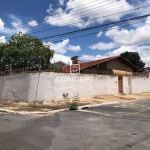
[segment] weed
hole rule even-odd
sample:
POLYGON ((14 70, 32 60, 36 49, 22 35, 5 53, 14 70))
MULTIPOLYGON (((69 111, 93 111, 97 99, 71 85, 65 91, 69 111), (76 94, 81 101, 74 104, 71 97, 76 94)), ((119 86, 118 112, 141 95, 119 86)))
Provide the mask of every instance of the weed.
POLYGON ((75 96, 74 94, 73 100, 71 100, 68 98, 66 99, 66 103, 70 111, 71 110, 78 110, 79 97, 77 93, 75 96))

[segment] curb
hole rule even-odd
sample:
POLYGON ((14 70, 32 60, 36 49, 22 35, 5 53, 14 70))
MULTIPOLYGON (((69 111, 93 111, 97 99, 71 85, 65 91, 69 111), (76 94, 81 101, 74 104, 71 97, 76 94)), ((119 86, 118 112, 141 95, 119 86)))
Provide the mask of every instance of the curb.
POLYGON ((103 105, 116 104, 121 103, 119 102, 115 101, 117 102, 109 102, 98 104, 94 104, 81 106, 78 107, 78 110, 89 108, 102 106, 103 105))
MULTIPOLYGON (((35 114, 48 114, 52 113, 52 114, 61 112, 69 110, 68 108, 64 109, 55 110, 44 112, 35 112, 21 111, 16 111, 4 109, 0 108, 0 112, 4 112, 16 114, 26 115, 35 114)), ((117 104, 121 102, 106 102, 108 103, 95 104, 80 106, 79 105, 78 110, 89 108, 102 106, 102 105, 117 104)))
POLYGON ((4 109, 0 108, 0 112, 4 112, 16 114, 26 115, 33 114, 43 114, 56 113, 68 110, 70 109, 63 109, 55 110, 44 112, 35 112, 21 111, 16 111, 4 109))

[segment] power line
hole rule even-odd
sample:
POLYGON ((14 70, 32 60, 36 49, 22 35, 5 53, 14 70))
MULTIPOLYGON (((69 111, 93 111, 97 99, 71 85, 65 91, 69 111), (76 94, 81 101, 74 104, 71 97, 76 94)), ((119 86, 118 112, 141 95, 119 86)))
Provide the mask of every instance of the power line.
POLYGON ((126 19, 119 21, 108 23, 101 25, 96 26, 83 29, 73 31, 61 34, 58 34, 46 37, 40 38, 42 40, 43 39, 47 39, 54 38, 60 36, 58 37, 63 36, 64 36, 77 33, 83 32, 95 29, 106 26, 117 24, 123 22, 134 20, 139 19, 146 17, 148 17, 150 14, 148 14, 146 15, 140 16, 132 18, 126 19))
MULTIPOLYGON (((31 19, 24 20, 23 22, 27 22, 27 23, 24 24, 28 24, 28 21, 35 20, 39 19, 39 16, 36 17, 36 19, 31 18, 31 19)), ((22 26, 22 24, 21 25, 17 25, 16 27, 22 26)), ((40 17, 44 17, 44 15, 41 16, 40 17)), ((98 0, 95 0, 93 2, 98 0)), ((77 7, 74 7, 74 8, 77 8, 77 7)), ((84 2, 85 0, 83 0, 84 2)), ((76 4, 75 2, 74 4, 76 4)), ((88 3, 86 3, 87 5, 88 3)), ((82 1, 82 0, 79 0, 82 1)), ((59 13, 56 13, 59 14, 59 13)), ((107 0, 106 0, 107 1, 107 0)), ((78 3, 78 2, 77 2, 78 3)), ((90 2, 91 3, 91 2, 90 2)), ((79 7, 79 6, 78 6, 79 7)))
MULTIPOLYGON (((83 6, 84 5, 79 5, 81 6, 74 7, 73 9, 75 8, 79 8, 83 6)), ((85 4, 89 4, 94 2, 98 0, 95 0, 93 1, 85 4)), ((101 3, 108 2, 108 0, 104 0, 106 1, 102 1, 101 3)), ((61 14, 60 11, 59 13, 55 13, 55 15, 57 15, 61 14)), ((23 26, 23 24, 16 26, 17 27, 23 26)), ((31 21, 31 19, 27 19, 29 20, 25 20, 27 21, 31 21)), ((114 3, 117 1, 114 0, 113 4, 114 3)), ((37 19, 39 19, 39 17, 38 15, 37 19)), ((43 16, 45 15, 41 16, 40 17, 45 17, 43 16)), ((110 4, 112 3, 108 3, 108 5, 110 4)), ((83 9, 80 9, 77 11, 81 10, 83 9)), ((27 23, 29 22, 25 23, 25 24, 29 24, 27 23)), ((94 5, 96 5, 95 3, 94 5)), ((93 6, 92 4, 91 6, 93 6)), ((73 12, 75 11, 71 11, 73 12)), ((74 2, 74 4, 75 4, 75 3, 74 2)), ((103 6, 103 5, 102 4, 102 6, 103 6)), ((86 7, 85 6, 85 8, 86 8, 86 7)))
MULTIPOLYGON (((53 30, 64 27, 65 25, 60 27, 49 28, 44 30, 40 30, 35 32, 30 32, 29 34, 39 33, 39 32, 50 31, 50 30, 53 30)), ((103 18, 103 17, 107 17, 107 16, 101 16, 102 17, 94 18, 94 19, 89 19, 89 22, 90 20, 95 20, 95 19, 103 18)), ((108 15, 108 16, 117 15, 117 14, 108 15)), ((77 24, 77 23, 82 23, 82 22, 75 22, 75 23, 73 23, 74 24, 76 23, 77 24)), ((72 25, 72 23, 67 25, 72 25)), ((145 7, 148 7, 148 6, 145 6, 145 7)), ((121 12, 121 13, 124 13, 124 12, 121 12)), ((134 10, 136 10, 135 8, 134 10)), ((130 10, 131 11, 131 10, 130 10)), ((126 11, 125 12, 126 12, 126 11)), ((120 13, 119 13, 120 14, 120 13)))
MULTIPOLYGON (((91 33, 78 36, 67 38, 70 39, 74 39, 83 37, 95 34, 99 33, 98 32, 95 32, 91 33)), ((134 23, 126 25, 120 26, 119 27, 125 27, 137 24, 143 22, 147 21, 145 20, 150 20, 150 19, 147 19, 134 23)), ((110 31, 108 30, 118 29, 118 27, 116 27, 114 28, 107 29, 105 30, 100 30, 103 32, 110 31)), ((50 42, 52 43, 56 43, 64 41, 62 40, 58 40, 56 41, 50 42)))
MULTIPOLYGON (((95 10, 95 8, 99 8, 103 6, 109 5, 117 2, 115 0, 114 2, 108 3, 104 5, 100 5, 100 6, 94 8, 95 10)), ((85 11, 78 13, 76 13, 76 15, 79 14, 83 13, 83 12, 88 12, 86 11, 85 11)), ((100 2, 102 3, 109 1, 108 0, 104 1, 100 2)), ((23 24, 21 25, 16 26, 16 27, 23 26, 24 28, 23 24)), ((55 15, 59 14, 63 14, 61 13, 55 13, 55 15)), ((81 9, 74 11, 71 12, 75 12, 80 10, 81 9)), ((67 16, 62 19, 69 18, 67 16)), ((131 2, 131 4, 135 3, 136 2, 131 2)), ((58 20, 58 19, 54 21, 50 21, 53 22, 54 22, 58 20)), ((122 3, 126 3, 127 2, 122 2, 122 3)), ((78 8, 79 6, 78 7, 74 7, 74 8, 78 8)), ((88 10, 88 11, 93 9, 93 8, 91 9, 88 10)), ((139 2, 139 1, 140 0, 136 1, 139 2)), ((127 5, 129 3, 125 4, 127 5)), ((95 3, 94 5, 96 5, 95 3)), ((91 6, 93 6, 92 4, 91 6)), ((85 8, 87 8, 86 6, 85 8)), ((90 1, 90 3, 91 3, 91 2, 90 1)), ((41 17, 41 16, 40 15, 40 17, 41 17)))
MULTIPOLYGON (((117 2, 115 1, 113 2, 102 5, 99 6, 94 8, 89 9, 88 11, 91 10, 98 8, 102 8, 100 7, 105 6, 112 4, 117 2)), ((80 12, 75 14, 77 15, 78 14, 84 13, 82 12, 87 12, 87 10, 81 12, 79 11, 83 9, 77 9, 79 10, 71 11, 71 13, 74 12, 80 12)), ((67 18, 69 17, 65 17, 63 19, 67 18)), ((57 14, 61 14, 63 13, 59 13, 57 14)), ((93 6, 92 4, 90 7, 93 6)), ((105 0, 107 1, 109 0, 105 0)), ((123 3, 125 3, 124 1, 123 3)), ((95 3, 94 5, 96 5, 95 3)), ((85 6, 84 8, 86 8, 85 6)), ((105 1, 104 0, 104 2, 105 2, 105 1)), ((102 3, 103 3, 103 2, 102 1, 102 3)), ((55 15, 56 15, 56 14, 55 13, 55 15)), ((58 19, 57 18, 57 20, 58 20, 58 19)))
MULTIPOLYGON (((133 20, 144 18, 150 15, 150 14, 145 15, 141 16, 128 19, 116 22, 109 23, 109 25, 116 24, 116 23, 120 23, 133 20)), ((71 39, 80 38, 86 36, 87 36, 98 33, 99 32, 95 32, 87 34, 74 37, 68 38, 71 39)), ((126 25, 120 26, 121 27, 130 26, 131 25, 140 23, 145 21, 148 19, 144 20, 134 23, 126 25)), ((110 30, 117 29, 117 27, 114 28, 103 30, 103 32, 110 30)), ((63 41, 61 40, 57 41, 53 41, 52 43, 59 42, 63 41)), ((106 26, 108 26, 108 24, 104 24, 106 25, 103 25, 103 27, 106 26)), ((150 20, 149 18, 148 20, 150 20)))
MULTIPOLYGON (((77 23, 82 23, 82 21, 78 22, 75 22, 67 25, 63 24, 62 23, 60 27, 56 27, 48 29, 48 30, 60 28, 65 26, 69 26, 74 24, 77 23)), ((87 16, 90 17, 96 15, 98 13, 101 13, 109 11, 107 10, 105 11, 97 11, 99 12, 95 11, 92 11, 97 13, 91 15, 87 16)), ((37 33, 39 31, 34 31, 36 32, 30 32, 29 34, 37 33)), ((121 7, 126 5, 127 4, 123 5, 117 5, 115 6, 121 7)), ((100 18, 99 16, 98 18, 88 19, 90 20, 94 20, 100 18)), ((132 3, 132 4, 139 1, 140 0, 136 0, 136 1, 132 3)), ((47 29, 45 30, 40 30, 43 31, 47 31, 47 29)), ((111 8, 113 9, 117 8, 115 7, 116 8, 111 8)), ((89 14, 88 12, 86 15, 89 14)), ((130 11, 132 10, 127 10, 130 11)), ((68 22, 69 24, 69 19, 68 22)), ((111 10, 110 8, 109 10, 111 10)), ((122 13, 121 11, 120 13, 122 13)), ((47 26, 49 26, 48 24, 47 26)), ((65 21, 65 23, 66 23, 66 22, 65 21)), ((44 26, 44 28, 45 28, 45 27, 44 26)))
MULTIPOLYGON (((94 19, 99 19, 99 18, 108 17, 108 16, 117 15, 118 14, 124 13, 129 11, 133 11, 150 6, 150 5, 147 5, 147 6, 138 7, 139 8, 131 9, 127 11, 123 11, 124 12, 116 13, 111 15, 102 16, 97 18, 94 18, 94 19)), ((45 29, 45 30, 41 30, 36 32, 37 34, 38 32, 43 32, 43 31, 52 30, 52 29, 60 28, 60 27, 54 27, 55 28, 45 29)), ((93 19, 89 19, 89 20, 93 20, 93 19)), ((33 33, 33 32, 30 33, 29 34, 33 33)), ((7 40, 8 38, 6 38, 7 40)), ((78 23, 78 22, 77 23, 78 23)), ((35 33, 35 32, 34 33, 35 33)))

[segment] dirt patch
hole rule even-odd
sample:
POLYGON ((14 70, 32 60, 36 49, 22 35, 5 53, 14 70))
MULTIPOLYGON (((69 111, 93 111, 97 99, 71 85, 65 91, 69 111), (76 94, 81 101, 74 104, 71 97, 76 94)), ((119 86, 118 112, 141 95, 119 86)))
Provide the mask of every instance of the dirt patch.
MULTIPOLYGON (((67 108, 66 101, 64 100, 59 101, 55 102, 46 102, 40 103, 32 104, 25 102, 18 102, 6 100, 0 100, 0 108, 11 110, 22 111, 41 111, 46 112, 51 110, 55 110, 67 108)), ((85 105, 94 104, 98 104, 108 102, 123 102, 128 101, 141 99, 146 98, 150 98, 150 93, 139 93, 141 94, 129 95, 121 95, 117 96, 109 95, 98 95, 91 98, 88 98, 80 99, 79 105, 81 106, 85 105)))
MULTIPOLYGON (((14 100, 14 102, 7 100, 0 100, 0 108, 6 109, 8 110, 23 111, 41 111, 46 112, 51 110, 55 110, 67 108, 66 101, 64 100, 56 102, 50 103, 51 102, 47 103, 49 102, 45 103, 38 103, 32 104, 25 102, 15 102, 14 100)), ((88 102, 82 102, 82 101, 78 104, 81 106, 89 104, 88 102)))

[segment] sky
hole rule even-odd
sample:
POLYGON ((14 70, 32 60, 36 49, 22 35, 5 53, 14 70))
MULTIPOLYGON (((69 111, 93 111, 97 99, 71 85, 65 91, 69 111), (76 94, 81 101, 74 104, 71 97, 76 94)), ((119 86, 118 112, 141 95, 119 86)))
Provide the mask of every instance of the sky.
POLYGON ((141 58, 146 64, 146 66, 150 66, 150 10, 150 0, 0 0, 0 43, 4 43, 8 41, 14 33, 22 32, 27 33, 40 39, 41 39, 44 44, 50 44, 55 53, 54 57, 51 61, 52 63, 60 60, 67 63, 71 63, 70 59, 74 56, 79 56, 79 59, 85 62, 104 58, 113 56, 117 56, 126 51, 138 52, 140 54, 141 58), (145 15, 147 16, 139 19, 131 20, 120 22, 119 21, 125 20, 145 15))

